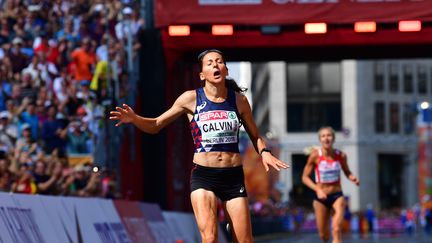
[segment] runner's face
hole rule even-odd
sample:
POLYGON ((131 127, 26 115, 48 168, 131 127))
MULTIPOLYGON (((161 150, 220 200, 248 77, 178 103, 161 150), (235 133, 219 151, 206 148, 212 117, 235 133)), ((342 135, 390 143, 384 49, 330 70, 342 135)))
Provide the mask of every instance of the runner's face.
POLYGON ((207 81, 213 83, 217 83, 224 82, 225 78, 228 74, 228 70, 226 66, 222 56, 218 53, 214 52, 210 52, 204 56, 202 60, 202 70, 200 73, 200 79, 204 81, 207 81))
POLYGON ((334 137, 333 132, 329 129, 322 129, 319 133, 319 139, 321 144, 323 148, 327 149, 332 148, 334 141, 334 137))

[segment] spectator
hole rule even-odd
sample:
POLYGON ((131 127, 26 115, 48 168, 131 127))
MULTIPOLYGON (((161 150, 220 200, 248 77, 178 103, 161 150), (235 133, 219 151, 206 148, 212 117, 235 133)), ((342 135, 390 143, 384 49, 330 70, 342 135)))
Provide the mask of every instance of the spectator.
POLYGON ((108 61, 108 51, 111 45, 112 46, 114 45, 113 41, 109 35, 104 35, 101 40, 101 44, 97 47, 96 52, 96 57, 98 62, 101 61, 108 61))
POLYGON ((64 28, 59 30, 56 34, 57 39, 59 40, 64 39, 73 43, 74 44, 75 44, 81 39, 80 36, 79 32, 74 31, 72 18, 67 18, 65 21, 65 23, 64 28))
POLYGON ((90 39, 86 38, 85 37, 82 41, 81 47, 73 51, 71 55, 73 64, 75 65, 74 80, 79 84, 81 81, 86 80, 91 80, 92 78, 92 71, 94 67, 96 60, 95 61, 95 56, 91 51, 91 43, 90 39))
POLYGON ((0 152, 0 191, 7 192, 9 192, 11 189, 12 184, 15 179, 14 176, 13 172, 9 169, 10 164, 4 152, 0 152))
POLYGON ((138 18, 136 12, 135 14, 131 7, 125 7, 122 11, 122 17, 123 19, 118 22, 115 27, 115 31, 117 39, 121 41, 126 41, 129 35, 134 36, 135 36, 139 29, 143 24, 143 20, 138 18))
POLYGON ((371 203, 369 203, 368 205, 367 203, 366 217, 368 225, 368 228, 370 233, 374 232, 374 222, 373 224, 375 217, 375 213, 373 207, 371 203))
POLYGON ((59 188, 60 188, 58 183, 62 181, 58 180, 61 178, 62 174, 62 168, 60 163, 56 163, 51 175, 47 175, 47 170, 45 162, 41 160, 38 160, 35 165, 34 174, 35 182, 37 186, 37 190, 39 194, 52 195, 56 195, 60 194, 59 188))
MULTIPOLYGON (((31 62, 22 72, 22 77, 23 85, 22 85, 24 89, 26 88, 32 90, 33 88, 33 84, 35 83, 39 84, 41 79, 41 70, 39 70, 39 67, 40 59, 38 55, 34 55, 36 56, 33 56, 31 62)), ((24 94, 23 96, 29 96, 25 94, 24 94)))
MULTIPOLYGON (((39 128, 39 120, 36 114, 36 103, 31 100, 27 98, 23 100, 23 104, 21 106, 18 111, 18 115, 19 119, 22 124, 26 124, 30 127, 31 131, 32 138, 35 140, 39 139, 38 138, 39 128)), ((21 126, 21 130, 25 129, 23 128, 25 127, 21 126)))
POLYGON ((35 46, 34 50, 35 54, 43 53, 46 55, 47 55, 49 51, 48 36, 44 33, 42 33, 39 37, 35 39, 34 46, 35 46))
POLYGON ((38 53, 39 58, 39 62, 37 67, 41 79, 40 82, 39 82, 34 85, 38 87, 40 86, 51 87, 53 78, 54 77, 58 76, 58 72, 57 68, 54 63, 48 60, 47 59, 47 54, 43 52, 40 53, 38 53))
POLYGON ((29 194, 35 194, 37 191, 37 187, 34 181, 34 179, 32 173, 32 165, 30 164, 21 164, 19 168, 19 172, 15 181, 12 185, 11 191, 13 192, 29 194))
POLYGON ((66 133, 66 129, 60 121, 56 119, 57 112, 57 108, 52 105, 47 108, 48 112, 48 116, 47 120, 43 123, 42 128, 41 136, 45 142, 44 147, 44 152, 48 154, 52 153, 53 149, 57 149, 60 153, 64 153, 66 148, 66 139, 65 141, 66 133))
POLYGON ((0 111, 2 111, 6 109, 6 100, 11 96, 12 92, 12 85, 5 79, 1 77, 0 78, 0 111))
POLYGON ((3 17, 0 20, 0 42, 1 40, 4 44, 5 43, 10 41, 9 37, 12 36, 10 31, 8 22, 7 18, 3 17))
POLYGON ((38 190, 38 193, 45 194, 45 192, 47 188, 48 187, 42 184, 46 183, 50 178, 50 176, 46 174, 46 166, 44 161, 40 160, 39 160, 35 162, 33 177, 38 190))
POLYGON ((67 102, 68 96, 68 86, 70 79, 68 75, 67 68, 68 67, 62 67, 61 71, 59 76, 54 79, 53 86, 53 92, 54 96, 60 103, 64 103, 67 102))
POLYGON ((13 59, 14 64, 12 68, 13 73, 17 73, 22 71, 26 66, 29 58, 21 52, 21 49, 24 43, 22 39, 19 37, 15 37, 12 42, 13 46, 10 51, 9 53, 9 57, 12 61, 13 59))
POLYGON ((20 1, 8 0, 1 4, 0 15, 0 190, 27 193, 37 193, 56 195, 71 195, 115 197, 115 175, 107 173, 88 174, 77 171, 69 173, 70 168, 67 164, 67 148, 74 152, 87 153, 92 152, 96 143, 100 146, 105 143, 97 135, 104 132, 104 106, 110 106, 112 98, 107 89, 107 80, 118 80, 122 72, 119 95, 127 96, 128 79, 125 58, 124 44, 108 36, 115 36, 118 13, 124 14, 124 20, 131 21, 132 28, 122 29, 135 33, 142 23, 130 2, 127 8, 120 0, 83 2, 79 1, 20 1), (118 71, 115 77, 107 63, 94 70, 96 59, 100 62, 109 60, 116 63, 118 71), (89 87, 92 77, 96 77, 96 95, 89 87), (68 124, 76 120, 84 129, 77 129, 76 123, 68 124), (70 179, 77 190, 70 190, 70 179), (73 77, 77 82, 71 84, 73 77), (87 174, 84 178, 80 174, 87 174), (77 47, 81 41, 82 45, 77 47))
POLYGON ((87 142, 90 138, 90 135, 87 128, 87 124, 86 123, 76 122, 71 122, 69 128, 68 134, 67 137, 68 141, 67 146, 68 153, 76 154, 77 153, 79 154, 84 153, 88 153, 90 152, 87 146, 87 142))
POLYGON ((84 81, 81 81, 81 90, 77 92, 77 98, 81 99, 84 103, 85 102, 89 101, 90 97, 95 95, 94 93, 90 92, 89 85, 90 87, 90 81, 86 80, 82 80, 84 81))
MULTIPOLYGON (((108 81, 112 81, 112 69, 113 69, 108 61, 107 61, 102 60, 97 63, 96 67, 91 83, 90 88, 95 91, 99 94, 100 94, 102 89, 106 90, 108 85, 108 81)), ((112 62, 113 61, 115 57, 115 51, 116 50, 113 49, 109 50, 109 58, 112 62)))
POLYGON ((18 138, 15 149, 14 156, 15 160, 20 164, 25 163, 32 162, 32 157, 36 157, 37 153, 40 151, 39 147, 36 142, 32 137, 31 133, 31 126, 26 123, 22 125, 22 137, 18 138))
POLYGON ((0 143, 6 146, 6 151, 7 153, 13 150, 17 137, 17 129, 15 125, 8 122, 11 117, 10 113, 7 111, 3 111, 1 112, 0 113, 0 143))
POLYGON ((101 178, 101 172, 97 170, 93 170, 90 175, 89 178, 88 182, 85 188, 81 191, 79 195, 81 196, 85 196, 100 197, 103 195, 102 192, 102 182, 100 176, 101 178))
MULTIPOLYGON (((13 84, 12 89, 12 91, 11 95, 10 100, 15 108, 15 106, 20 106, 22 101, 21 89, 21 85, 19 84, 13 84)), ((16 112, 13 113, 16 114, 16 112)))
POLYGON ((83 190, 87 185, 87 183, 89 179, 88 169, 83 165, 76 165, 74 169, 72 174, 67 178, 65 183, 64 188, 68 191, 69 195, 73 195, 77 196, 85 194, 83 190))
POLYGON ((116 186, 117 188, 116 181, 116 174, 112 172, 114 171, 104 169, 106 170, 102 170, 101 174, 102 178, 101 181, 102 187, 102 191, 103 197, 113 199, 118 198, 116 186))

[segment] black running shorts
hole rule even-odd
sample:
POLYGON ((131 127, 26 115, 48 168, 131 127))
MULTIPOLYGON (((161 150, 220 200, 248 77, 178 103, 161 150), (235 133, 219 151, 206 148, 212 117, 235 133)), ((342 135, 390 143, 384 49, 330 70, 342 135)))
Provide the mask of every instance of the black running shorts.
POLYGON ((315 193, 314 201, 315 200, 321 203, 327 207, 329 209, 331 209, 334 203, 339 197, 343 197, 343 195, 342 191, 337 192, 333 193, 332 193, 328 195, 326 199, 319 199, 315 193))
POLYGON ((200 188, 214 192, 217 197, 223 201, 227 201, 239 197, 247 197, 247 194, 245 186, 244 179, 243 167, 241 166, 226 168, 221 168, 207 167, 199 165, 194 163, 191 173, 191 181, 190 179, 191 192, 200 188))

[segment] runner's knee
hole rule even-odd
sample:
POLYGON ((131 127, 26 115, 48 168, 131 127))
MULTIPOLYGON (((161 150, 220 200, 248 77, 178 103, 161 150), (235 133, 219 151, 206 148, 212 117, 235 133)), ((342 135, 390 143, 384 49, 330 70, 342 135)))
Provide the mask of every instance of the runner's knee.
POLYGON ((332 227, 332 233, 335 234, 340 234, 341 232, 341 227, 338 225, 336 225, 332 227))

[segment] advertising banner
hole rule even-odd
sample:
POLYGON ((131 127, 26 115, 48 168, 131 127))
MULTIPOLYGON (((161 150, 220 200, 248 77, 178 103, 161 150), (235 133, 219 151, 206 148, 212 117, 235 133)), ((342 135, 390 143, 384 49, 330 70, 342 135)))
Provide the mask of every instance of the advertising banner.
POLYGON ((46 209, 46 213, 45 217, 50 218, 48 219, 54 223, 55 230, 59 232, 63 232, 66 236, 68 240, 67 242, 76 243, 80 242, 82 240, 78 226, 78 224, 75 219, 73 207, 69 209, 68 208, 64 201, 67 201, 69 199, 66 197, 54 196, 42 196, 41 200, 43 204, 46 209))
POLYGON ((17 194, 13 194, 12 197, 17 205, 21 208, 26 208, 31 210, 32 214, 32 219, 36 224, 40 231, 41 235, 40 237, 44 239, 44 242, 49 243, 68 242, 68 238, 61 226, 58 216, 54 217, 47 217, 48 213, 51 209, 45 207, 43 201, 45 197, 36 195, 17 194))
POLYGON ((184 213, 176 212, 163 212, 163 216, 165 219, 169 227, 177 239, 181 239, 185 243, 201 242, 201 237, 193 214, 184 213))
POLYGON ((121 222, 111 221, 105 216, 107 207, 103 210, 98 199, 86 198, 76 198, 68 197, 64 202, 68 211, 72 213, 74 222, 77 226, 78 235, 82 240, 84 242, 104 243, 108 242, 115 243, 127 243, 131 242, 126 232, 123 227, 118 227, 121 222))
POLYGON ((120 216, 124 226, 126 229, 132 242, 135 243, 145 242, 150 243, 156 243, 156 240, 152 233, 150 228, 141 210, 140 211, 140 206, 138 202, 121 200, 115 200, 114 204, 119 215, 120 216))
POLYGON ((415 20, 432 21, 432 9, 430 0, 394 0, 390 1, 386 0, 184 0, 180 1, 176 0, 159 0, 155 2, 156 27, 163 27, 176 24, 225 24, 248 25, 262 25, 275 24, 279 25, 300 24, 307 22, 348 23, 352 23, 356 21, 375 21, 381 23, 392 22, 396 22, 400 20, 415 20))
MULTIPOLYGON (((24 238, 19 237, 22 236, 28 238, 26 234, 22 232, 25 230, 21 228, 24 224, 23 224, 20 216, 25 214, 30 210, 28 209, 20 208, 16 206, 12 198, 9 193, 5 193, 1 192, 0 195, 0 242, 18 242, 24 238)), ((36 232, 35 236, 39 234, 38 226, 34 222, 33 224, 36 228, 36 232)), ((29 242, 34 242, 33 240, 29 242)))
POLYGON ((175 235, 173 233, 166 223, 159 205, 155 204, 145 203, 140 203, 140 208, 157 242, 164 243, 171 243, 176 241, 175 235))

